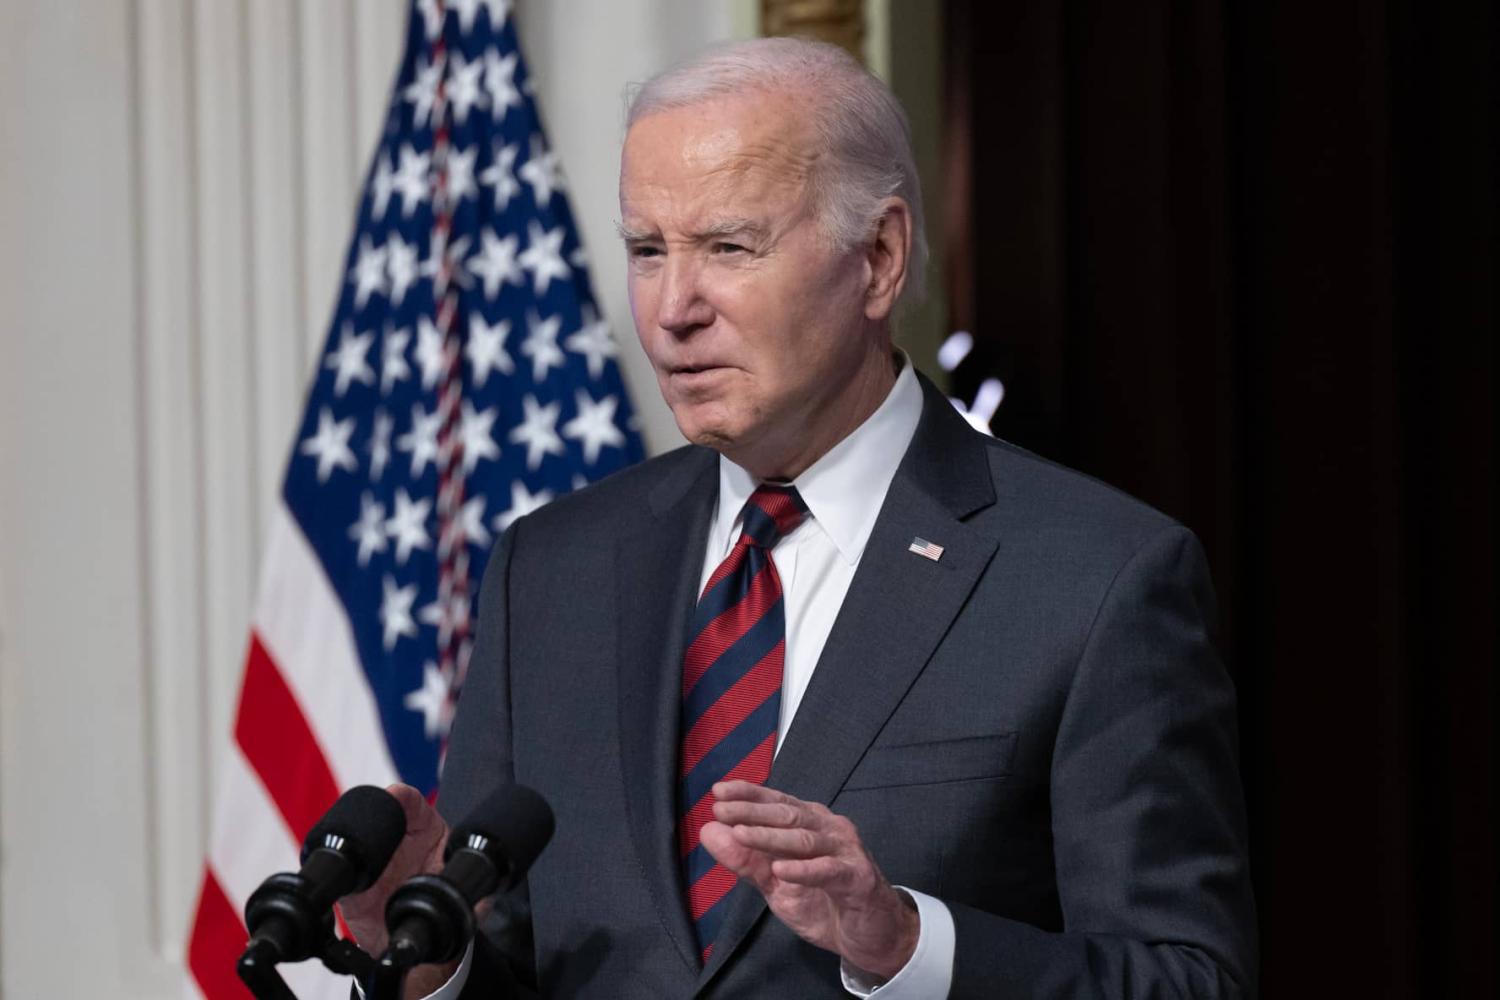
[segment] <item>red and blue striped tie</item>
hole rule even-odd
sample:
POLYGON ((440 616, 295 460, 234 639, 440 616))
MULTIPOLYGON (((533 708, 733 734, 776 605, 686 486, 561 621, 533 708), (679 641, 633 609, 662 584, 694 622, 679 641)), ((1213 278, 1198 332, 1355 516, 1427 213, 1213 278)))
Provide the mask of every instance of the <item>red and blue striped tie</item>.
POLYGON ((682 743, 678 795, 680 814, 678 840, 690 910, 704 962, 708 960, 724 914, 726 897, 736 877, 714 860, 700 842, 701 827, 712 819, 712 784, 726 779, 765 783, 774 754, 780 712, 785 646, 785 618, 781 583, 769 553, 778 540, 802 522, 808 509, 792 487, 762 486, 752 494, 742 513, 742 534, 732 550, 708 580, 696 610, 683 667, 682 743))

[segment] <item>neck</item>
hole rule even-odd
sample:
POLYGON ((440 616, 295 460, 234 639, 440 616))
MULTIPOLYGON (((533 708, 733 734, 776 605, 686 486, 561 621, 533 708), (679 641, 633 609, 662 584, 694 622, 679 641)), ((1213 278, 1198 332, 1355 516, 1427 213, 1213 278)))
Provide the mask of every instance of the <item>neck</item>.
POLYGON ((761 481, 793 481, 865 422, 885 401, 893 387, 900 368, 899 359, 888 343, 869 355, 840 390, 810 409, 798 423, 795 440, 761 443, 757 446, 724 454, 761 481))

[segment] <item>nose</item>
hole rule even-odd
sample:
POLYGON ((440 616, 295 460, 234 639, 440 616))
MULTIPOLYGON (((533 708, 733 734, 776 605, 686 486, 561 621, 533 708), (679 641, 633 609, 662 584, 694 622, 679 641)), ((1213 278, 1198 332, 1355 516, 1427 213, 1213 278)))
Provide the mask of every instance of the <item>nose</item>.
POLYGON ((705 295, 699 266, 689 253, 668 254, 661 272, 660 302, 657 320, 659 326, 679 337, 686 337, 696 330, 712 323, 716 314, 705 295))

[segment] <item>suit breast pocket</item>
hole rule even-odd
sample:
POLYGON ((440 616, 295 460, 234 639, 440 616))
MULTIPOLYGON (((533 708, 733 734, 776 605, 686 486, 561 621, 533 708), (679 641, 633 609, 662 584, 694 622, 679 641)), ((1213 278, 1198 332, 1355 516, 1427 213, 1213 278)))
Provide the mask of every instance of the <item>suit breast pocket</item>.
POLYGON ((999 778, 1009 774, 1016 743, 1015 732, 993 735, 894 745, 875 745, 870 748, 851 774, 844 787, 845 791, 942 783, 999 778))

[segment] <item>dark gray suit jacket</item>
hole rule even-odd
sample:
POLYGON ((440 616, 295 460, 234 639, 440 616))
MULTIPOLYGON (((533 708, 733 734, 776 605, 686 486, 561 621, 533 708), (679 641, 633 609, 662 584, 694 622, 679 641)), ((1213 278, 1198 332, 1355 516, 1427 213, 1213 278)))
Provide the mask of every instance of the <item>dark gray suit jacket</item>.
MULTIPOLYGON (((971 430, 926 379, 923 420, 894 480, 818 666, 774 764, 770 785, 850 817, 889 880, 941 897, 956 918, 953 997, 1240 997, 1255 993, 1256 949, 1232 687, 1209 642, 1214 597, 1195 537, 1164 516, 1099 483, 971 430), (907 551, 916 536, 945 547, 936 563, 907 551)), ((484 946, 464 997, 503 996, 509 969, 551 998, 842 997, 837 957, 801 942, 772 916, 751 886, 739 885, 710 963, 699 969, 674 850, 680 662, 717 490, 717 454, 691 446, 627 470, 517 522, 498 544, 484 577, 478 642, 453 732, 439 807, 453 822, 498 782, 515 780, 540 790, 555 808, 558 831, 511 910, 528 914, 532 943, 507 958, 484 946)))

